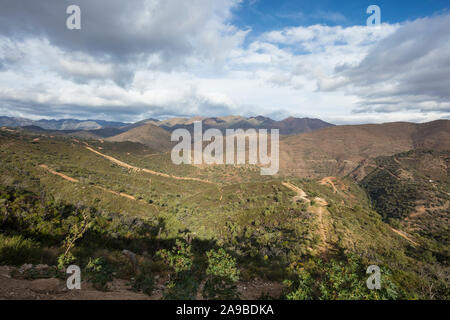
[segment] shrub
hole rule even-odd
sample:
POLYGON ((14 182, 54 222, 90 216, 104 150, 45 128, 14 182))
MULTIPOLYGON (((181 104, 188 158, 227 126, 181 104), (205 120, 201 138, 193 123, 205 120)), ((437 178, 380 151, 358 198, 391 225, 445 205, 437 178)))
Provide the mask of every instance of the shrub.
POLYGON ((88 280, 93 284, 96 289, 103 291, 108 291, 108 282, 113 281, 113 269, 103 258, 99 258, 93 259, 90 258, 87 266, 86 267, 86 271, 88 275, 88 280))
POLYGON ((41 256, 41 250, 36 243, 28 239, 26 239, 21 236, 16 236, 8 237, 0 234, 0 265, 13 265, 17 266, 21 265, 25 263, 39 263, 41 256))
POLYGON ((173 272, 170 276, 166 291, 163 298, 169 300, 195 300, 198 287, 198 282, 191 270, 193 263, 193 255, 191 252, 192 247, 177 239, 175 246, 170 251, 166 250, 161 250, 157 252, 157 255, 171 268, 173 272))
POLYGON ((167 264, 172 268, 175 273, 179 273, 184 271, 188 271, 191 269, 193 261, 193 255, 191 252, 191 247, 179 240, 177 240, 175 245, 171 251, 165 250, 161 250, 157 252, 157 255, 167 264))
POLYGON ((323 300, 375 300, 396 299, 400 298, 405 294, 391 280, 391 273, 387 268, 382 268, 381 285, 381 290, 369 290, 366 285, 367 276, 365 266, 357 256, 350 255, 343 261, 332 259, 326 262, 320 259, 308 261, 305 265, 293 267, 296 275, 295 280, 288 280, 284 282, 290 288, 290 292, 286 294, 286 298, 292 300, 318 299, 323 300))
POLYGON ((237 290, 236 283, 239 279, 239 271, 236 266, 236 260, 233 258, 221 248, 217 251, 213 250, 207 252, 208 266, 206 273, 207 273, 208 277, 203 290, 203 297, 206 299, 216 299, 223 300, 238 299, 239 297, 237 290))

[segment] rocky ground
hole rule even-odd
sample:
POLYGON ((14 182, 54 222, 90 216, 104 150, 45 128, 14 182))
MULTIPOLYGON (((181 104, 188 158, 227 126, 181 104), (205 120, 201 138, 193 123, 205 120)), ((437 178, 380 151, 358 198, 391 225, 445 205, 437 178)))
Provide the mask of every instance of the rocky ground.
MULTIPOLYGON (((106 292, 96 290, 89 282, 82 282, 81 286, 81 290, 71 290, 67 289, 65 280, 47 276, 51 273, 52 267, 41 265, 34 266, 30 265, 25 265, 19 268, 8 266, 0 266, 0 300, 158 300, 162 298, 162 293, 164 289, 164 280, 160 278, 157 282, 156 287, 151 296, 146 295, 142 293, 131 291, 129 281, 121 279, 114 279, 109 285, 109 290, 106 292)), ((277 283, 258 280, 238 284, 238 290, 242 299, 249 300, 256 300, 266 293, 272 297, 279 297, 284 289, 284 285, 277 283)), ((202 299, 199 294, 198 299, 202 299)))

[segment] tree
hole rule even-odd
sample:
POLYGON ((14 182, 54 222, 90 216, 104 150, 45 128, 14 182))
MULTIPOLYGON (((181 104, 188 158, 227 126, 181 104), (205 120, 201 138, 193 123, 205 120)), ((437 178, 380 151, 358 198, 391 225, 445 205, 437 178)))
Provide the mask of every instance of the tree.
POLYGON ((203 290, 203 297, 207 299, 229 300, 240 299, 237 291, 236 283, 239 279, 239 271, 236 266, 236 260, 233 258, 221 248, 217 251, 213 250, 207 252, 208 267, 206 272, 208 276, 203 290))

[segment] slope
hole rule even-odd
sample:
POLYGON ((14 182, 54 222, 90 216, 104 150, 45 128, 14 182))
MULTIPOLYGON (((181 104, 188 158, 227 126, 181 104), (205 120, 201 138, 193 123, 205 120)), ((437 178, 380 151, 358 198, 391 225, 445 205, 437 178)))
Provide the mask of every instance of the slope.
POLYGON ((156 126, 152 124, 145 124, 145 125, 137 127, 116 136, 111 137, 106 139, 107 141, 114 142, 120 142, 125 141, 138 142, 144 144, 148 146, 152 149, 156 151, 166 151, 170 150, 173 145, 171 141, 171 137, 169 133, 163 129, 156 126))
POLYGON ((362 160, 383 155, 390 155, 411 150, 417 147, 428 146, 438 150, 450 150, 450 120, 443 120, 424 124, 402 123, 404 122, 382 124, 347 126, 335 126, 304 134, 286 137, 280 141, 280 169, 282 174, 304 177, 345 176, 356 168, 362 160))

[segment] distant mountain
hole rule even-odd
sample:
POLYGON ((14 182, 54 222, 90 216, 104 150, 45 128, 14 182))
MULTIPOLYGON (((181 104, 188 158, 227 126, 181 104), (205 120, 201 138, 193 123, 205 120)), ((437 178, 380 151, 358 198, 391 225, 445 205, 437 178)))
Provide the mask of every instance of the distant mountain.
POLYGON ((39 127, 46 130, 61 130, 65 131, 82 130, 88 130, 90 134, 97 135, 101 137, 110 137, 135 128, 149 124, 160 127, 170 132, 180 128, 184 128, 193 131, 193 125, 195 121, 203 121, 203 131, 212 128, 216 128, 224 132, 227 129, 247 129, 251 128, 260 129, 279 129, 281 135, 289 135, 309 132, 328 127, 335 126, 331 124, 318 119, 302 118, 297 118, 291 117, 281 121, 276 121, 266 117, 260 116, 247 118, 240 116, 235 116, 215 117, 209 118, 203 117, 181 118, 173 118, 161 121, 154 119, 147 119, 132 124, 120 122, 114 122, 99 120, 82 120, 72 119, 50 120, 32 120, 24 118, 18 118, 2 116, 0 119, 0 126, 13 127, 39 127), (121 130, 114 132, 110 130, 104 131, 105 128, 113 128, 121 130), (96 130, 103 130, 103 131, 93 132, 96 130))
POLYGON ((126 131, 126 130, 121 129, 114 127, 104 127, 104 128, 92 130, 88 130, 89 133, 96 135, 102 138, 106 138, 118 135, 126 131))
POLYGON ((117 128, 111 127, 107 127, 99 129, 89 130, 60 130, 44 129, 38 126, 34 125, 28 125, 30 126, 25 126, 19 127, 23 130, 29 132, 41 134, 62 135, 79 138, 86 139, 99 139, 106 138, 118 135, 124 132, 124 130, 117 128))
POLYGON ((171 141, 171 137, 170 133, 163 129, 159 127, 152 124, 145 124, 127 131, 116 136, 112 137, 106 139, 106 141, 115 142, 121 142, 128 141, 141 143, 148 146, 152 149, 156 151, 166 151, 170 150, 173 145, 171 141))
POLYGON ((101 120, 82 120, 72 119, 50 120, 32 120, 24 118, 20 118, 1 116, 0 119, 0 126, 13 127, 36 126, 48 130, 95 130, 104 128, 109 127, 118 128, 123 127, 128 125, 128 123, 117 122, 113 122, 101 120))
POLYGON ((284 120, 273 123, 273 128, 277 128, 280 129, 280 134, 290 135, 295 134, 310 132, 328 127, 335 126, 331 124, 318 119, 302 118, 298 118, 290 117, 284 120))
POLYGON ((208 118, 204 117, 182 118, 176 118, 160 121, 156 121, 152 119, 142 121, 141 123, 144 124, 150 123, 160 127, 170 132, 180 128, 184 128, 192 132, 195 121, 202 121, 203 131, 212 128, 216 128, 224 132, 227 129, 247 129, 251 128, 260 129, 279 129, 281 134, 288 135, 310 132, 316 130, 332 126, 334 125, 318 119, 300 118, 291 117, 281 121, 276 121, 266 117, 260 116, 247 118, 240 116, 227 116, 223 117, 216 117, 208 118))
POLYGON ((332 176, 344 176, 348 174, 364 161, 369 158, 381 156, 389 156, 414 149, 425 148, 436 150, 450 150, 450 120, 441 120, 428 123, 420 124, 402 122, 381 124, 344 126, 335 126, 308 133, 286 137, 280 141, 280 169, 281 173, 303 177, 332 176))
POLYGON ((154 124, 158 122, 159 122, 159 120, 151 118, 149 118, 135 123, 129 124, 125 126, 121 127, 121 128, 124 132, 143 125, 150 124, 154 124))

